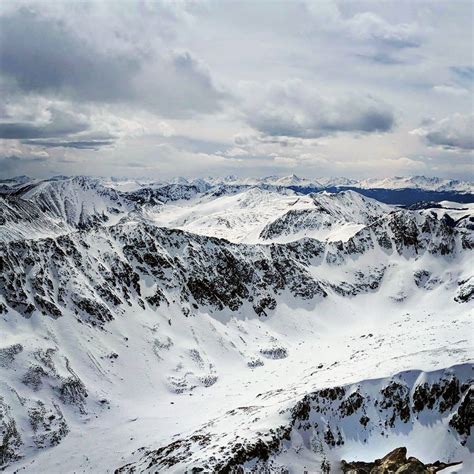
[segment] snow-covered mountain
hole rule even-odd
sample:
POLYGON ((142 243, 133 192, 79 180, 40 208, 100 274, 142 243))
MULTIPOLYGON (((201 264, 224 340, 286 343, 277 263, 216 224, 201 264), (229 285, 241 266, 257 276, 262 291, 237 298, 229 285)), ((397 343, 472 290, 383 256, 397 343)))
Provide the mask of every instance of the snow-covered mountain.
MULTIPOLYGON (((220 186, 263 186, 286 187, 317 190, 321 190, 329 188, 342 188, 377 189, 394 190, 413 189, 437 192, 474 193, 474 183, 470 181, 463 181, 452 179, 444 179, 436 177, 410 176, 363 179, 359 180, 342 177, 321 177, 307 178, 293 174, 286 176, 270 176, 258 178, 254 177, 238 177, 233 175, 222 177, 213 177, 190 179, 179 177, 168 179, 153 180, 148 178, 136 179, 104 178, 100 180, 103 185, 120 191, 129 192, 149 187, 154 188, 170 185, 195 186, 201 188, 205 186, 209 187, 220 186)), ((0 194, 5 193, 31 182, 38 182, 25 176, 17 177, 0 181, 0 194)), ((56 177, 52 179, 63 179, 66 177, 56 177)))
POLYGON ((412 177, 397 177, 381 179, 368 179, 357 182, 356 186, 361 188, 372 189, 370 188, 376 189, 380 188, 385 189, 418 189, 436 191, 440 192, 445 191, 451 191, 471 193, 473 192, 473 183, 464 181, 437 178, 435 177, 431 178, 423 176, 414 176, 412 177))
POLYGON ((69 178, 65 177, 58 177, 50 180, 40 181, 28 181, 22 180, 10 186, 8 192, 0 193, 0 240, 15 240, 22 237, 28 239, 60 235, 78 229, 87 229, 100 225, 110 225, 117 222, 131 211, 137 207, 132 199, 123 196, 115 190, 102 185, 99 180, 82 177, 69 178))
POLYGON ((65 472, 123 472, 337 472, 341 459, 373 461, 400 445, 426 463, 436 460, 464 463, 456 471, 469 472, 474 461, 473 412, 474 394, 472 305, 474 286, 472 259, 474 206, 452 202, 420 203, 407 210, 389 206, 352 191, 303 194, 287 182, 239 183, 235 180, 158 183, 59 177, 49 180, 8 182, 1 188, 0 241, 0 311, 2 335, 0 339, 0 467, 37 473, 65 472))
POLYGON ((329 188, 349 187, 365 189, 385 189, 389 190, 400 189, 415 189, 439 192, 446 192, 473 193, 474 185, 472 182, 421 176, 404 177, 376 178, 365 179, 361 180, 349 179, 342 177, 328 177, 302 178, 293 174, 288 176, 272 176, 261 178, 239 178, 234 176, 230 176, 223 179, 212 179, 208 181, 214 184, 245 184, 250 185, 267 184, 277 186, 324 189, 329 188))
POLYGON ((358 231, 380 218, 391 211, 390 207, 352 191, 345 191, 337 194, 333 194, 324 192, 311 195, 313 202, 311 207, 302 209, 292 208, 280 217, 269 222, 262 231, 260 236, 263 240, 280 241, 278 242, 293 240, 304 237, 312 237, 321 240, 346 241, 358 231))
POLYGON ((51 214, 66 224, 79 228, 87 228, 97 224, 116 222, 118 218, 130 209, 117 191, 103 186, 99 180, 82 177, 71 178, 43 181, 24 187, 15 194, 19 197, 36 204, 43 211, 51 214))

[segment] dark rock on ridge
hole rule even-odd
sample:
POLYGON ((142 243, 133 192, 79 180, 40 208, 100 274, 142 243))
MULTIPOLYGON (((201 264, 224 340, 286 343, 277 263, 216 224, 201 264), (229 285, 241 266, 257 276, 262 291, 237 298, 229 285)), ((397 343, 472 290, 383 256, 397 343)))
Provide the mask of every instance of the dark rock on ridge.
POLYGON ((448 467, 460 464, 460 462, 446 463, 438 461, 428 464, 423 463, 415 457, 407 457, 407 447, 400 447, 392 451, 383 457, 372 462, 364 462, 360 461, 352 462, 341 461, 341 469, 343 473, 348 474, 424 474, 435 473, 448 467))

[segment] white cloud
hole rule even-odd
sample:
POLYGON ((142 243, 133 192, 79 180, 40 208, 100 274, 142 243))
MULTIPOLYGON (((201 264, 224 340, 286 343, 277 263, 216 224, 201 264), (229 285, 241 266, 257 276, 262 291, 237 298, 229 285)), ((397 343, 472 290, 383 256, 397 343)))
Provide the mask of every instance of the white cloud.
POLYGON ((415 47, 420 46, 423 37, 423 33, 422 29, 417 22, 390 22, 373 12, 369 11, 362 11, 346 17, 342 15, 339 7, 336 2, 320 2, 308 1, 307 6, 318 28, 338 33, 358 41, 374 41, 389 47, 398 48, 415 47))
POLYGON ((467 89, 459 87, 448 85, 437 85, 433 87, 433 91, 437 93, 442 94, 448 95, 450 96, 461 97, 469 95, 469 91, 467 89))

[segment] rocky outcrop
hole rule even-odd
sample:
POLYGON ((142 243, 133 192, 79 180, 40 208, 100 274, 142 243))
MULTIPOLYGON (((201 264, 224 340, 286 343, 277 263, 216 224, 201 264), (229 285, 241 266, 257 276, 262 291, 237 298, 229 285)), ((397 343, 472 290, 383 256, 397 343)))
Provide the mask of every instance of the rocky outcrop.
POLYGON ((19 344, 15 344, 0 349, 0 362, 2 395, 0 397, 0 470, 5 469, 13 462, 22 458, 27 447, 42 449, 57 446, 71 432, 65 413, 73 413, 80 419, 84 419, 94 409, 105 408, 95 395, 91 395, 88 388, 73 368, 68 358, 64 356, 57 347, 49 347, 45 349, 32 349, 31 345, 26 348, 19 344), (13 374, 18 374, 16 378, 11 379, 13 374))
POLYGON ((320 244, 304 245, 311 253, 301 258, 301 245, 285 246, 273 246, 268 249, 232 244, 222 240, 194 235, 140 223, 133 225, 119 225, 102 232, 92 234, 80 232, 57 238, 8 243, 0 252, 0 292, 7 306, 28 318, 35 312, 55 318, 60 317, 65 308, 72 309, 81 320, 100 327, 114 318, 117 306, 131 304, 144 305, 140 281, 150 277, 154 283, 153 292, 143 296, 148 303, 155 307, 177 298, 185 308, 192 310, 193 306, 206 306, 217 311, 225 309, 236 311, 246 302, 253 305, 257 315, 267 315, 277 306, 275 296, 287 289, 295 298, 310 299, 327 296, 323 286, 308 273, 306 258, 320 254, 320 244))
POLYGON ((360 462, 362 461, 351 462, 341 461, 341 469, 343 473, 350 474, 422 474, 436 473, 448 467, 457 465, 462 463, 458 462, 445 463, 438 461, 429 464, 425 464, 415 457, 407 457, 407 447, 400 447, 392 451, 383 457, 372 462, 360 462))
POLYGON ((474 388, 471 387, 467 392, 457 410, 454 414, 450 421, 450 426, 454 428, 461 437, 462 441, 460 442, 465 445, 468 437, 471 436, 471 430, 474 426, 474 388))
POLYGON ((210 184, 204 183, 200 184, 168 184, 157 187, 146 187, 139 190, 127 193, 123 193, 123 197, 130 201, 142 206, 144 205, 159 206, 165 203, 185 199, 190 199, 195 197, 200 193, 205 192, 211 188, 210 184))
POLYGON ((20 459, 21 455, 21 451, 20 450, 23 444, 17 425, 10 408, 1 396, 0 399, 0 428, 1 432, 0 455, 0 469, 11 462, 20 459))
MULTIPOLYGON (((325 298, 330 291, 346 297, 377 291, 382 283, 387 267, 382 264, 352 271, 346 281, 332 280, 315 276, 314 268, 325 263, 332 266, 343 266, 380 246, 385 251, 407 255, 419 255, 425 252, 453 257, 460 248, 458 232, 442 221, 429 216, 420 220, 415 216, 400 212, 378 220, 362 230, 346 242, 324 244, 314 239, 304 239, 286 244, 258 245, 232 244, 225 240, 156 227, 144 221, 122 223, 106 228, 72 233, 54 238, 8 242, 0 251, 0 293, 6 306, 29 318, 34 312, 54 318, 60 317, 66 308, 72 309, 81 321, 101 327, 113 319, 118 307, 125 305, 149 305, 154 308, 178 299, 187 313, 192 313, 194 307, 207 307, 212 311, 237 311, 247 302, 258 316, 268 316, 278 306, 278 296, 287 291, 296 299, 309 300, 325 298), (151 279, 153 285, 144 295, 140 283, 144 278, 151 279)), ((439 280, 428 272, 419 271, 414 277, 418 286, 426 290, 434 289, 439 280)), ((456 301, 465 302, 472 297, 472 284, 467 280, 459 283, 456 301)))

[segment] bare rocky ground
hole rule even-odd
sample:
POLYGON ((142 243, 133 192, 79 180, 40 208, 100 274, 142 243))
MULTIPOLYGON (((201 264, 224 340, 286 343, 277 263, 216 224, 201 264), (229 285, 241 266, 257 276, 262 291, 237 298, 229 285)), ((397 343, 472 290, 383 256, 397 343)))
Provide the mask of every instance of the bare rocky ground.
POLYGON ((378 459, 373 462, 347 462, 343 460, 341 463, 341 468, 344 473, 350 474, 422 474, 435 473, 460 464, 455 462, 451 463, 447 463, 436 461, 433 463, 425 464, 418 459, 411 456, 407 458, 407 447, 401 447, 392 451, 382 458, 378 459))

